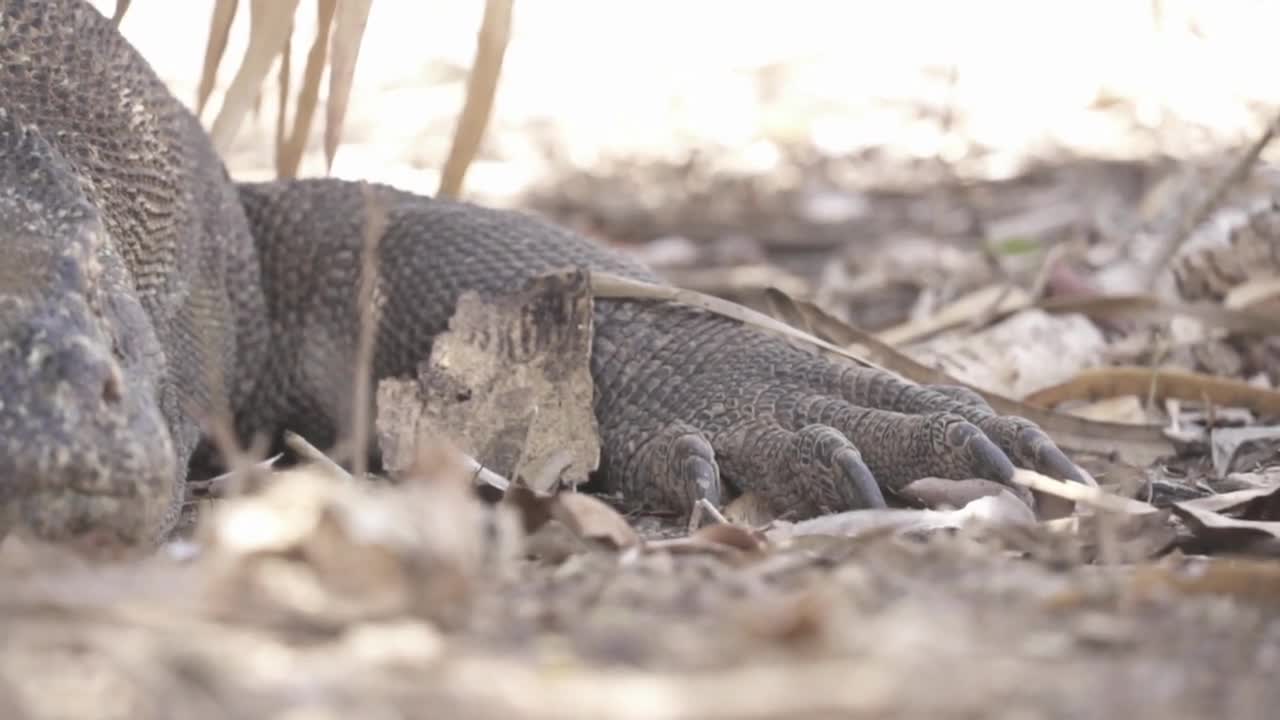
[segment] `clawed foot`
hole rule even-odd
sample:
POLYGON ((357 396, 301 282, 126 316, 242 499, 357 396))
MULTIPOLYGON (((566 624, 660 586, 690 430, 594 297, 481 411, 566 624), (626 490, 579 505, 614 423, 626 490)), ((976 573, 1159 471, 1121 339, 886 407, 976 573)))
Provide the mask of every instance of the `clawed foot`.
MULTIPOLYGON (((878 370, 834 364, 810 355, 756 347, 684 377, 672 376, 669 391, 647 407, 675 407, 681 418, 630 436, 615 466, 623 480, 623 492, 653 505, 685 513, 703 496, 720 505, 739 492, 750 491, 764 500, 776 516, 796 519, 853 509, 883 507, 887 497, 920 478, 986 479, 1010 486, 1019 497, 1027 497, 1026 491, 1011 485, 1015 467, 1024 467, 1061 480, 1084 482, 1081 472, 1041 429, 1023 418, 998 415, 977 393, 962 387, 917 385, 878 370)), ((637 414, 623 413, 624 422, 637 414)))

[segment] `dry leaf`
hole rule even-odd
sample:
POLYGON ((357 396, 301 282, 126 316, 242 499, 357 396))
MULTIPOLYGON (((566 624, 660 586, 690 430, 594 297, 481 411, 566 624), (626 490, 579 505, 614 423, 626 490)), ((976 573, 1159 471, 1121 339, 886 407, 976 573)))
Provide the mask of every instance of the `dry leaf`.
POLYGON ((1131 591, 1136 599, 1158 599, 1171 591, 1184 596, 1216 595, 1273 608, 1280 604, 1280 562, 1247 558, 1215 558, 1186 559, 1178 567, 1167 563, 1139 566, 1130 580, 1131 591))
MULTIPOLYGON (((1268 303, 1280 296, 1280 278, 1273 277, 1250 280, 1233 287, 1223 299, 1223 307, 1232 310, 1238 310, 1261 304, 1268 303)), ((1269 316, 1275 318, 1274 312, 1269 316)))
POLYGON ((524 530, 528 535, 536 532, 552 519, 551 503, 554 496, 548 495, 539 495, 522 483, 516 482, 508 487, 501 500, 502 504, 510 506, 518 512, 524 530))
POLYGON ((1151 423, 1151 419, 1144 406, 1142 399, 1135 395, 1123 395, 1115 397, 1101 399, 1076 407, 1072 407, 1067 410, 1071 414, 1084 419, 1102 422, 1132 424, 1141 425, 1151 423))
MULTIPOLYGON (((1004 492, 1013 495, 1012 500, 1026 504, 1029 498, 1017 498, 1018 491, 1030 495, 1020 488, 1012 488, 993 481, 976 478, 958 480, 930 477, 916 480, 895 491, 893 495, 914 506, 935 509, 946 509, 963 507, 979 498, 999 495, 1004 492)), ((1031 513, 1029 504, 1026 512, 1031 513)))
POLYGON ((1171 398, 1194 402, 1207 401, 1219 406, 1248 408, 1258 415, 1269 416, 1280 415, 1280 392, 1258 387, 1243 381, 1189 371, 1125 366, 1084 370, 1069 381, 1036 391, 1025 398, 1025 402, 1042 407, 1051 407, 1073 400, 1088 400, 1134 394, 1158 402, 1171 398))
POLYGON ((1280 520, 1280 485, 1242 490, 1183 501, 1179 505, 1185 509, 1189 508, 1199 511, 1222 513, 1235 510, 1233 515, 1242 519, 1266 521, 1280 520))
POLYGON ((1211 455, 1215 473, 1220 479, 1235 469, 1250 469, 1275 458, 1280 447, 1280 426, 1216 427, 1210 431, 1210 443, 1211 455))
POLYGON ((767 504, 759 495, 749 492, 744 492, 728 504, 723 510, 723 514, 729 522, 750 527, 761 527, 776 519, 767 504))
POLYGON ((763 552, 767 545, 766 540, 763 535, 741 526, 722 523, 706 526, 696 531, 689 536, 693 540, 718 544, 734 548, 749 554, 758 554, 763 552))
POLYGON ((640 542, 640 537, 617 511, 596 497, 576 492, 560 492, 551 500, 550 507, 552 517, 561 522, 580 538, 611 550, 619 550, 637 546, 640 542))
MULTIPOLYGON (((420 367, 418 380, 389 379, 379 384, 377 428, 385 465, 394 475, 408 466, 419 442, 437 437, 447 437, 469 455, 501 475, 531 483, 568 453, 562 481, 570 485, 582 484, 599 463, 599 440, 592 402, 594 387, 590 372, 592 301, 586 275, 577 271, 538 277, 522 292, 484 299, 472 292, 462 295, 448 331, 435 338, 430 359, 420 367)), ((531 487, 537 493, 550 494, 554 487, 531 487)), ((560 472, 547 478, 556 485, 561 481, 560 472)))
POLYGON ((340 0, 337 9, 332 41, 329 90, 326 108, 326 125, 324 137, 324 147, 327 171, 331 169, 342 132, 360 46, 367 23, 372 0, 340 0))
POLYGON ((1020 397, 1039 388, 1068 380, 1085 368, 1098 366, 1104 362, 1108 348, 1107 339, 1094 323, 1079 315, 1052 315, 1033 309, 1011 316, 975 332, 955 333, 938 337, 911 349, 910 355, 923 364, 941 370, 971 386, 1010 397, 1020 397))
POLYGON ((1007 312, 1024 309, 1030 305, 1030 299, 1027 293, 1020 288, 1009 289, 1004 285, 992 285, 964 295, 926 318, 911 321, 882 331, 876 334, 881 341, 896 346, 908 344, 969 323, 978 318, 991 315, 992 311, 1007 312))
POLYGON ((980 497, 955 510, 930 510, 885 508, 855 510, 821 516, 794 523, 777 520, 763 532, 770 541, 778 543, 791 538, 811 535, 849 537, 860 537, 888 532, 902 534, 961 528, 974 521, 996 526, 1035 524, 1035 518, 1025 503, 1019 500, 1011 493, 1006 491, 1000 494, 980 497))
POLYGON ((439 192, 441 196, 458 197, 466 171, 476 154, 487 126, 510 33, 513 0, 486 0, 484 15, 478 37, 475 57, 469 77, 466 95, 449 154, 443 169, 439 192))
POLYGON ((252 105, 272 65, 287 42, 292 31, 294 13, 299 0, 251 0, 251 26, 249 43, 239 68, 227 92, 222 106, 212 125, 210 132, 215 148, 221 153, 225 153, 232 143, 245 115, 252 105))

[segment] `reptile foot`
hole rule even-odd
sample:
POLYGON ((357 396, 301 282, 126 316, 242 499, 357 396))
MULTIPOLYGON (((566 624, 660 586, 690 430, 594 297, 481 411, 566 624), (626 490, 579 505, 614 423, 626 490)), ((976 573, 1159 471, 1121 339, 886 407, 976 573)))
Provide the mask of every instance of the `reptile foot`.
POLYGON ((645 482, 636 484, 629 496, 648 504, 688 512, 698 500, 704 498, 716 505, 722 504, 723 495, 719 471, 711 444, 697 429, 683 422, 674 422, 652 435, 630 461, 631 467, 624 471, 630 476, 644 478, 645 482))

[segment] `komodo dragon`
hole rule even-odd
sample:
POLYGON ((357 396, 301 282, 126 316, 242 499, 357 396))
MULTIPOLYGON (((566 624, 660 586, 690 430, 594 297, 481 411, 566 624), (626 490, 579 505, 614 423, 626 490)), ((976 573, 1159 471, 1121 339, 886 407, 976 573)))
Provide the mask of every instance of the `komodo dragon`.
MULTIPOLYGON (((240 437, 292 428, 323 444, 334 440, 349 407, 359 313, 357 293, 366 204, 361 185, 329 179, 234 185, 200 125, 107 20, 83 0, 0 0, 0 532, 20 528, 42 538, 90 547, 146 546, 164 539, 178 517, 190 460, 208 446, 204 422, 228 408, 240 437)), ((681 509, 699 495, 719 500, 723 482, 761 493, 774 508, 798 516, 884 503, 882 491, 921 476, 980 477, 1009 482, 1014 461, 1054 476, 1079 480, 1078 471, 1041 431, 1025 420, 998 416, 969 390, 919 387, 883 373, 825 361, 774 336, 699 310, 664 302, 598 300, 591 362, 606 481, 641 499, 681 509)), ((372 185, 389 213, 380 246, 381 308, 373 366, 377 377, 411 374, 447 321, 462 290, 503 291, 540 272, 574 264, 658 282, 646 268, 532 216, 419 197, 372 185)))

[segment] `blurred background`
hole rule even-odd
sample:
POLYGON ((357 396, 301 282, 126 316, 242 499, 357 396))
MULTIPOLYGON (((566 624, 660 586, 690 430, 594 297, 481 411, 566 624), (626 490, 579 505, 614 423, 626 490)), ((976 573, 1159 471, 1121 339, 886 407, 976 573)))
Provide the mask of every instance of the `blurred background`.
MULTIPOLYGON (((778 287, 968 380, 1018 396, 1090 366, 1143 359, 1098 336, 1098 324, 1056 315, 995 344, 1038 346, 1045 355, 997 367, 986 350, 977 361, 955 361, 943 332, 962 324, 970 332, 1042 298, 1065 294, 1147 292, 1144 271, 1172 244, 1198 204, 1219 185, 1229 190, 1184 246, 1226 241, 1249 214, 1271 202, 1275 149, 1268 146, 1239 182, 1219 182, 1280 110, 1280 85, 1271 66, 1280 2, 1168 0, 826 2, 822 0, 594 2, 587 0, 515 1, 509 37, 486 132, 459 193, 467 200, 533 210, 641 257, 679 284, 755 305, 765 287, 778 287)), ((373 1, 331 174, 435 194, 454 138, 486 6, 482 0, 373 1)), ((213 0, 133 0, 121 27, 181 99, 195 106, 213 0)), ((273 178, 280 67, 277 59, 223 156, 237 179, 273 178)), ((241 2, 203 120, 210 125, 249 40, 251 2, 241 2)), ((317 22, 317 3, 301 1, 293 21, 289 92, 296 94, 317 22)), ((298 174, 322 175, 325 86, 298 174)), ((1239 376, 1269 365, 1181 358, 1179 365, 1239 376)), ((1156 281, 1165 298, 1178 296, 1183 280, 1166 271, 1156 281)), ((109 15, 115 0, 94 0, 109 15)))

